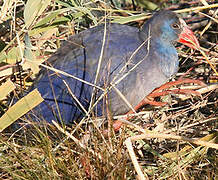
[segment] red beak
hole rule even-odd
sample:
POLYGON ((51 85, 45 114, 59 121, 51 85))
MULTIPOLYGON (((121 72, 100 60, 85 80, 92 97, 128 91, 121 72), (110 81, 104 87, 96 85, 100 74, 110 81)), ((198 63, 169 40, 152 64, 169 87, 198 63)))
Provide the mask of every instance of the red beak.
POLYGON ((180 35, 179 34, 179 38, 178 42, 179 42, 193 49, 200 49, 200 46, 198 41, 193 32, 187 25, 183 19, 180 19, 180 21, 183 27, 183 29, 180 35))

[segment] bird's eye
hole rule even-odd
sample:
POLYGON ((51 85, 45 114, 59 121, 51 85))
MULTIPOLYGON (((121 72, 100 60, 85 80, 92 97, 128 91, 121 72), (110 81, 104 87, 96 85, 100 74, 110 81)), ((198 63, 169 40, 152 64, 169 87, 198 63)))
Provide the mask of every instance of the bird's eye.
POLYGON ((175 23, 176 24, 172 24, 172 28, 175 29, 180 29, 180 25, 175 23))

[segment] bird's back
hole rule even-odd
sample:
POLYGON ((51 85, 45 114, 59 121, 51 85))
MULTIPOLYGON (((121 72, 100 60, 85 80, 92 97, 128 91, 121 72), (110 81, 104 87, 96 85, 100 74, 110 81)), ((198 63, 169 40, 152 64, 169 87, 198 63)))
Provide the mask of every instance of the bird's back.
MULTIPOLYGON (((69 40, 64 42, 60 49, 48 60, 48 64, 57 69, 63 71, 93 84, 95 79, 98 65, 101 56, 101 52, 103 51, 102 58, 102 62, 100 67, 99 78, 96 85, 106 88, 114 77, 118 75, 117 80, 123 75, 118 73, 126 63, 133 52, 139 46, 138 29, 136 28, 123 25, 113 24, 107 24, 106 32, 106 36, 104 39, 104 25, 102 25, 89 29, 69 38, 69 40), (102 49, 103 42, 105 47, 102 49)), ((64 122, 69 123, 75 119, 81 118, 84 113, 81 112, 78 104, 69 92, 68 87, 85 108, 86 110, 88 109, 93 89, 94 87, 71 77, 55 73, 46 69, 40 70, 40 72, 32 88, 37 88, 45 100, 42 104, 37 107, 34 111, 38 116, 42 115, 45 120, 50 122, 54 118, 53 114, 55 113, 59 119, 58 108, 64 122)), ((95 98, 98 98, 103 92, 103 91, 96 88, 95 98)), ((102 102, 100 102, 98 106, 98 114, 102 114, 102 102)), ((126 82, 126 79, 122 80, 126 82)), ((121 84, 123 84, 121 80, 121 84)))
MULTIPOLYGON (((55 73, 46 69, 41 70, 32 88, 37 88, 42 95, 45 101, 34 110, 37 116, 42 117, 48 122, 54 119, 70 124, 73 120, 80 119, 85 114, 80 105, 75 99, 75 96, 87 111, 92 97, 95 103, 105 91, 95 88, 94 96, 92 96, 93 88, 93 86, 85 82, 93 84, 95 83, 96 74, 99 63, 101 60, 99 75, 95 84, 105 90, 115 84, 116 89, 112 87, 105 97, 107 97, 108 107, 114 114, 119 114, 126 113, 130 108, 125 101, 125 99, 134 107, 147 95, 154 89, 164 83, 168 79, 162 73, 156 62, 149 57, 154 58, 147 51, 147 41, 140 39, 139 32, 137 28, 124 25, 114 24, 106 24, 106 28, 102 25, 84 31, 72 37, 62 45, 55 55, 48 59, 48 63, 53 67, 85 81, 84 82, 65 75, 55 73), (122 98, 119 92, 125 97, 126 98, 122 98), (104 35, 106 29, 106 37, 104 35), (159 76, 157 80, 156 76, 159 76)), ((102 98, 95 108, 96 115, 103 115, 106 108, 102 98)))

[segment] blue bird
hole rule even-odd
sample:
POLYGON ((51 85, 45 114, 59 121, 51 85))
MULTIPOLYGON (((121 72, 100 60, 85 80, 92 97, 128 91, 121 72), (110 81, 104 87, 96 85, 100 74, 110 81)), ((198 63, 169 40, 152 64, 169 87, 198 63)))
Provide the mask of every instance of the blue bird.
POLYGON ((78 120, 87 115, 90 110, 94 115, 101 116, 105 115, 108 109, 113 115, 124 114, 134 107, 144 98, 156 88, 167 82, 171 76, 175 74, 178 70, 178 55, 174 45, 176 41, 180 41, 190 47, 194 48, 193 44, 198 43, 192 32, 181 18, 178 17, 173 11, 163 10, 156 13, 143 25, 141 29, 125 25, 107 23, 84 31, 69 38, 69 40, 64 42, 58 51, 46 61, 47 65, 62 71, 66 73, 56 72, 44 67, 39 74, 30 90, 37 88, 41 94, 45 101, 35 108, 31 113, 36 120, 44 120, 50 123, 53 120, 67 124, 71 124, 74 120, 78 120))

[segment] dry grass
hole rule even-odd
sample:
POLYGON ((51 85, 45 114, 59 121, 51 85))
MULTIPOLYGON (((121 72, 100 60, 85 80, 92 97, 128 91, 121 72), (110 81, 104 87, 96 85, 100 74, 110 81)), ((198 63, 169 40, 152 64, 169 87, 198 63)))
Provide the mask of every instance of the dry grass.
MULTIPOLYGON (((156 107, 146 106, 127 123, 117 135, 109 127, 110 133, 107 139, 101 133, 106 127, 99 127, 95 124, 93 119, 85 119, 86 124, 81 127, 75 124, 71 128, 67 127, 63 129, 57 125, 53 126, 32 124, 27 126, 25 122, 17 131, 9 128, 0 133, 0 179, 134 179, 138 178, 159 179, 217 179, 217 80, 216 69, 218 53, 217 20, 217 4, 213 1, 183 1, 187 4, 180 5, 177 1, 157 1, 153 4, 142 3, 137 5, 135 11, 131 1, 125 4, 115 0, 115 4, 105 3, 101 1, 91 4, 74 0, 68 1, 48 1, 41 8, 36 4, 42 1, 34 1, 36 5, 25 5, 24 1, 18 0, 1 2, 0 31, 0 83, 2 84, 10 78, 16 87, 16 92, 11 84, 4 91, 9 96, 0 97, 0 114, 3 114, 11 106, 10 101, 17 94, 22 94, 32 83, 31 79, 38 70, 38 65, 25 61, 24 56, 39 64, 50 56, 60 45, 60 40, 65 40, 70 36, 87 28, 104 22, 106 18, 119 23, 128 23, 135 26, 140 26, 149 16, 152 9, 158 7, 172 9, 178 8, 177 12, 182 13, 198 37, 203 51, 206 52, 207 60, 199 51, 193 52, 182 46, 178 47, 181 68, 174 79, 185 78, 199 79, 206 83, 208 87, 201 87, 192 84, 176 86, 182 89, 196 89, 201 93, 201 97, 174 95, 168 95, 160 99, 170 104, 163 107, 156 107), (24 36, 27 29, 31 40, 31 45, 27 40, 24 44, 24 36), (135 162, 143 175, 138 177, 135 162), (150 9, 143 14, 140 13, 145 6, 150 9), (21 62, 22 71, 16 66, 16 62, 21 62), (141 131, 148 134, 143 135, 141 131), (133 154, 129 157, 129 152, 133 154)), ((21 117, 24 122, 28 121, 28 117, 21 117)))

